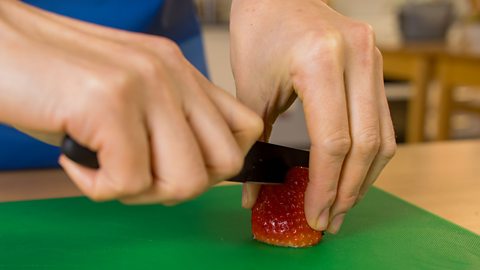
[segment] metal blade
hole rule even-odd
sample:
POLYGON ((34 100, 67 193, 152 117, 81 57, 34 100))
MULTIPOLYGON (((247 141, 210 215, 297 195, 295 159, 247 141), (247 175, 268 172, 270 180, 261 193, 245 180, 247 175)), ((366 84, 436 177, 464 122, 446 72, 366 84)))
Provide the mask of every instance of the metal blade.
POLYGON ((297 166, 308 167, 309 161, 309 152, 307 151, 292 148, 261 142, 256 142, 247 155, 245 161, 243 168, 237 176, 236 176, 226 181, 241 182, 250 182, 264 184, 280 184, 284 181, 287 171, 292 167, 297 166))

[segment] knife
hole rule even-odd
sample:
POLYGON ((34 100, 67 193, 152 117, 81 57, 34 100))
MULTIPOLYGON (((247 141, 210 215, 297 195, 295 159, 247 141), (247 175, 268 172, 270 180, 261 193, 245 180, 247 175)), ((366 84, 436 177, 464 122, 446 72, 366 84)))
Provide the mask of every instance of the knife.
MULTIPOLYGON (((264 184, 280 184, 284 181, 287 171, 292 167, 297 166, 308 167, 309 159, 309 152, 307 151, 268 143, 257 141, 249 151, 245 158, 244 165, 239 174, 231 178, 227 179, 227 181, 247 183, 248 182, 264 184)), ((62 153, 70 159, 83 166, 94 169, 100 168, 96 153, 78 143, 71 137, 67 135, 64 139, 61 148, 62 153)))

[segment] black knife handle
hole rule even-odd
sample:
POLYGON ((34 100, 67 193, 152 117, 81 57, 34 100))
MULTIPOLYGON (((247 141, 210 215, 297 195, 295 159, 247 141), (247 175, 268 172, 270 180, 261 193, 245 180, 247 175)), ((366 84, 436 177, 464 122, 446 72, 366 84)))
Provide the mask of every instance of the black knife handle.
POLYGON ((89 168, 96 169, 100 168, 97 157, 97 153, 81 145, 68 135, 66 135, 62 143, 61 148, 62 153, 66 156, 71 160, 79 164, 89 168))
MULTIPOLYGON (((278 184, 283 183, 286 174, 289 168, 296 166, 308 167, 309 163, 309 152, 277 145, 257 141, 246 156, 244 166, 239 174, 231 178, 226 181, 241 182, 255 182, 265 184, 278 184)), ((67 135, 66 135, 61 146, 61 150, 63 154, 73 161, 88 168, 97 169, 100 167, 97 157, 97 153, 83 146, 67 135)))

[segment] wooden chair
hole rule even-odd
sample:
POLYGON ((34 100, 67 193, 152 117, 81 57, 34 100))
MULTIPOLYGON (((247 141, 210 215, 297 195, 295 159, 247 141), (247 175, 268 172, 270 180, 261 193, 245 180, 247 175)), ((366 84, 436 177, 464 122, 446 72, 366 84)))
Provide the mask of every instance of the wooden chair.
POLYGON ((480 114, 480 107, 472 104, 462 103, 456 102, 454 99, 454 92, 456 88, 460 86, 479 87, 479 95, 480 93, 480 56, 475 57, 473 56, 447 55, 449 56, 443 56, 439 61, 439 71, 440 95, 438 111, 437 133, 436 140, 445 140, 449 139, 451 125, 450 120, 453 110, 460 110, 480 114))
POLYGON ((384 74, 385 78, 402 80, 406 80, 412 84, 411 94, 407 108, 407 118, 406 143, 416 143, 424 141, 424 130, 425 120, 426 100, 428 85, 432 75, 433 59, 435 55, 428 53, 418 52, 414 50, 410 50, 403 48, 398 49, 382 49, 384 74))
POLYGON ((428 87, 432 79, 437 73, 437 59, 443 55, 448 54, 444 43, 420 43, 416 44, 404 44, 400 46, 386 47, 381 47, 383 59, 384 78, 406 80, 411 83, 411 94, 408 105, 407 112, 407 120, 406 143, 419 143, 425 140, 425 120, 428 87))

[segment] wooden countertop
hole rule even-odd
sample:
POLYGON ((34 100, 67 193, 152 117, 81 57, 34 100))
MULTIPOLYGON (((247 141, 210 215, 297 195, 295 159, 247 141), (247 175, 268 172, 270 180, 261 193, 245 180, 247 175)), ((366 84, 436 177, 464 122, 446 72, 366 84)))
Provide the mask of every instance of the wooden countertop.
POLYGON ((468 140, 470 141, 440 142, 408 145, 399 147, 397 154, 382 174, 375 185, 380 188, 465 228, 480 235, 480 140, 468 140))
MULTIPOLYGON (((375 185, 380 188, 463 227, 480 235, 480 140, 472 140, 470 141, 446 142, 408 145, 399 147, 397 154, 384 171, 375 185)), ((81 194, 61 170, 35 170, 33 171, 0 172, 0 202, 22 200, 77 196, 81 194)))

